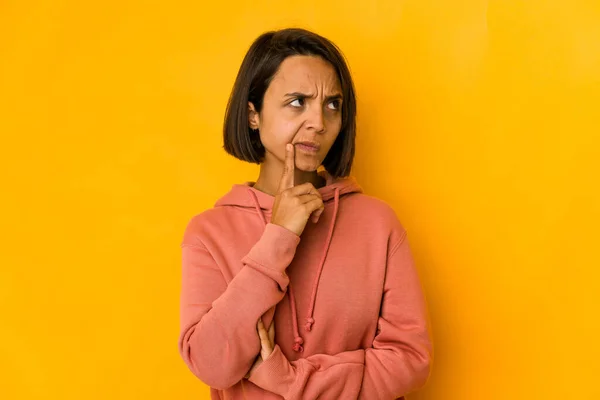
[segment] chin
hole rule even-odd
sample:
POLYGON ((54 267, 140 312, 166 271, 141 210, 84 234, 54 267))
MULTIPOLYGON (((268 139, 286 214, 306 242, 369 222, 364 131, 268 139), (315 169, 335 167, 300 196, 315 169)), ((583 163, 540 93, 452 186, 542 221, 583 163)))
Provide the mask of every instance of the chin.
POLYGON ((296 168, 302 171, 308 172, 312 172, 317 170, 321 164, 317 163, 297 162, 296 164, 296 168))

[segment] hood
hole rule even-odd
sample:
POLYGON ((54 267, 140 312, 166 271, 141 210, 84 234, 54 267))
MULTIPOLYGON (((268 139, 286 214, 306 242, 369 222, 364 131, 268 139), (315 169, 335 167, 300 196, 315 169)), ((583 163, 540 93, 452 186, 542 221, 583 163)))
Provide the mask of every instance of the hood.
MULTIPOLYGON (((234 184, 230 191, 220 198, 215 204, 215 206, 237 206, 242 207, 255 208, 257 200, 261 210, 267 210, 271 212, 275 197, 253 188, 254 182, 246 182, 242 184, 234 184), (248 193, 254 193, 256 199, 248 193)), ((322 170, 317 173, 326 179, 326 185, 318 189, 325 203, 331 200, 335 200, 335 192, 338 191, 338 195, 342 196, 349 193, 358 192, 362 193, 362 189, 353 176, 342 178, 333 178, 326 170, 322 170)))
MULTIPOLYGON (((315 321, 313 315, 317 291, 322 270, 333 234, 337 216, 340 198, 351 193, 363 193, 362 189, 354 177, 334 178, 325 170, 321 170, 317 173, 326 180, 325 185, 318 189, 326 208, 328 204, 333 203, 334 210, 327 237, 321 252, 320 262, 312 289, 310 305, 305 321, 305 331, 309 333, 315 321)), ((268 222, 265 216, 265 212, 271 213, 275 197, 253 188, 254 182, 246 182, 242 184, 236 184, 222 197, 215 203, 215 207, 220 206, 233 206, 250 208, 254 209, 257 215, 257 222, 266 225, 268 222)), ((288 287, 294 337, 294 351, 303 352, 303 339, 299 332, 295 298, 291 281, 288 287)))

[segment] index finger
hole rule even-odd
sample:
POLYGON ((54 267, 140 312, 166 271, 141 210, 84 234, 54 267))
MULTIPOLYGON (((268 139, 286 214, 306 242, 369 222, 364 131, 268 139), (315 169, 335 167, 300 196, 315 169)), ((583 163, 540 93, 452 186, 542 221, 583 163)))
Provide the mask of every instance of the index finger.
POLYGON ((278 191, 281 192, 289 188, 294 187, 294 181, 295 163, 294 158, 295 152, 293 144, 289 143, 286 146, 286 154, 283 172, 280 182, 278 191))
POLYGON ((274 346, 275 330, 275 321, 273 318, 273 320, 270 327, 269 326, 268 335, 271 342, 272 346, 274 346))
POLYGON ((271 342, 269 335, 269 332, 267 332, 261 319, 259 322, 259 329, 258 329, 261 346, 264 349, 269 349, 269 352, 272 351, 272 347, 271 342))

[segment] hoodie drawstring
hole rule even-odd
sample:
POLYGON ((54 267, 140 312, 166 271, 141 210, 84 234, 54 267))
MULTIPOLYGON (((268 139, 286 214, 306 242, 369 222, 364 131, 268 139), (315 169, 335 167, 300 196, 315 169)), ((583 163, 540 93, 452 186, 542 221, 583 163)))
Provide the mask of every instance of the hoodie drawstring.
MULTIPOLYGON (((338 211, 340 188, 335 188, 334 197, 334 210, 324 248, 312 289, 311 300, 305 326, 306 332, 310 332, 315 321, 313 317, 317 291, 318 286, 321 274, 331 241, 338 211)), ((304 340, 299 334, 297 316, 296 304, 293 292, 291 281, 288 286, 290 303, 291 307, 294 338, 294 344, 293 349, 297 352, 302 352, 304 340)), ((258 215, 265 226, 267 221, 260 207, 258 199, 255 193, 250 188, 249 191, 252 198, 258 215)))

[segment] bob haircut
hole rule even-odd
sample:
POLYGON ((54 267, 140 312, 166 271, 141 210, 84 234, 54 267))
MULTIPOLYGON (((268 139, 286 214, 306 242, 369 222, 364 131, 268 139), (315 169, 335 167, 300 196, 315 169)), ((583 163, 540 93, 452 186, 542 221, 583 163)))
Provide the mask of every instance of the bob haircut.
POLYGON ((252 102, 257 112, 261 111, 265 92, 284 59, 294 55, 307 55, 320 57, 331 64, 336 71, 342 90, 342 120, 341 129, 334 143, 322 163, 326 170, 334 177, 344 177, 349 176, 355 152, 356 118, 356 102, 354 86, 348 67, 340 50, 335 44, 320 35, 301 28, 289 28, 281 30, 265 32, 254 41, 245 56, 239 70, 227 105, 223 126, 224 143, 223 148, 229 154, 243 161, 259 164, 264 160, 265 150, 261 142, 258 130, 252 130, 249 125, 248 101, 252 102))

